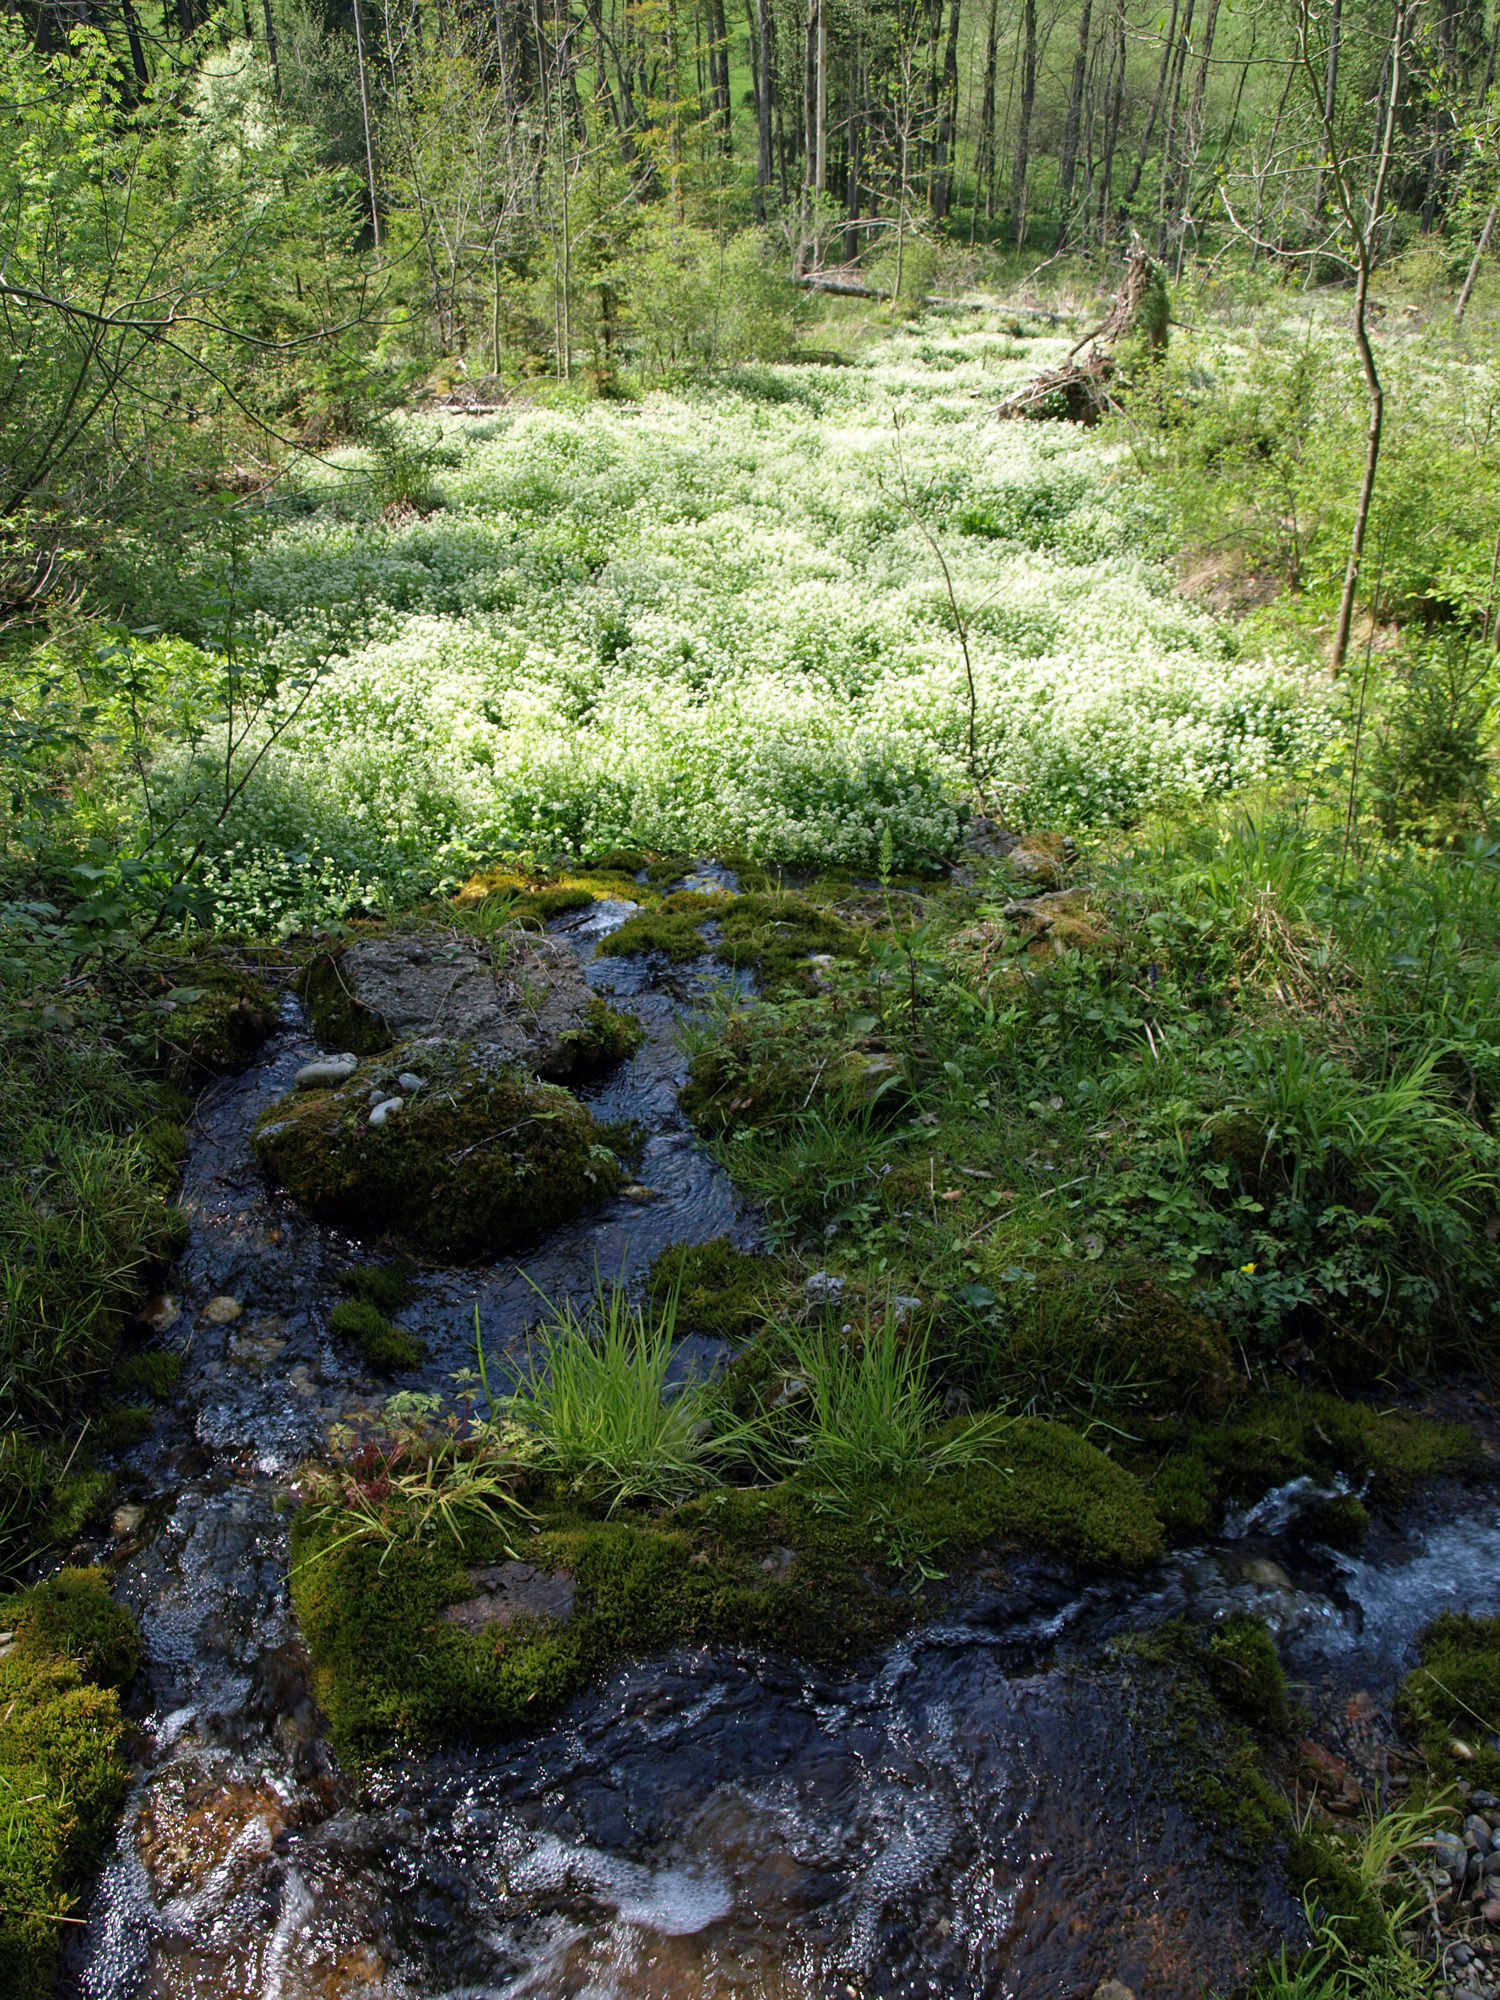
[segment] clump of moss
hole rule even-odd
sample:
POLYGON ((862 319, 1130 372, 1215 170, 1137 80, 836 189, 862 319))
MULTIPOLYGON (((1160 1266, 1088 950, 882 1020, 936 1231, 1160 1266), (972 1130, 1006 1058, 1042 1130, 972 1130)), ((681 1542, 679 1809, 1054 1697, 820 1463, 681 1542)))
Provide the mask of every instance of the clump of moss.
POLYGON ((1232 1615, 1211 1630, 1203 1660, 1204 1671, 1220 1703, 1265 1733, 1285 1734, 1291 1726, 1291 1711, 1287 1696, 1285 1674, 1271 1634, 1262 1621, 1245 1615, 1232 1615))
POLYGON ((0 1602, 0 1623, 13 1630, 18 1653, 36 1661, 55 1656, 73 1662, 84 1679, 103 1687, 123 1688, 135 1677, 141 1654, 139 1634, 131 1616, 111 1599, 109 1574, 101 1569, 66 1568, 43 1583, 0 1602))
POLYGON ((314 1037, 323 1047, 348 1051, 361 1057, 376 1055, 391 1047, 395 1037, 383 1017, 356 997, 339 968, 344 949, 341 944, 308 959, 293 979, 293 988, 303 1000, 314 1037))
POLYGON ((95 1411, 89 1436, 97 1451, 116 1458, 133 1449, 149 1435, 155 1422, 156 1413, 152 1405, 128 1405, 106 1402, 95 1411))
POLYGON ((584 871, 627 875, 634 878, 648 867, 649 858, 645 853, 637 850, 614 848, 606 851, 595 858, 582 864, 584 871))
POLYGON ((565 1032, 559 1039, 556 1055, 541 1073, 558 1080, 580 1078, 596 1074, 633 1055, 644 1040, 645 1029, 634 1015, 612 1008, 596 994, 589 999, 585 1026, 565 1032))
POLYGON ((44 2000, 52 1993, 61 1921, 76 1906, 78 1887, 99 1858, 125 1795, 128 1774, 120 1746, 123 1732, 116 1689, 136 1671, 139 1644, 129 1617, 109 1601, 107 1579, 98 1571, 65 1571, 47 1584, 0 1602, 0 1617, 16 1633, 15 1650, 0 1662, 0 1989, 16 2000, 44 2000))
POLYGON ((863 934, 829 910, 792 893, 741 893, 723 914, 720 941, 713 946, 716 955, 752 971, 763 991, 770 993, 789 989, 805 992, 815 991, 813 954, 845 959, 858 958, 863 948, 863 934))
POLYGON ((417 1367, 426 1356, 425 1343, 388 1320, 375 1305, 363 1299, 354 1299, 340 1304, 332 1310, 328 1321, 332 1332, 355 1341, 369 1367, 377 1373, 393 1373, 417 1367))
POLYGON ((1500 1784, 1500 1620, 1445 1611, 1424 1631, 1419 1642, 1419 1665, 1404 1679, 1396 1707, 1403 1724, 1417 1735, 1430 1762, 1440 1769, 1462 1767, 1464 1776, 1489 1789, 1500 1784), (1465 1759, 1451 1747, 1456 1740, 1475 1754, 1465 1759))
MULTIPOLYGON (((1184 1427, 1177 1451, 1148 1474, 1154 1498, 1173 1540, 1194 1539, 1216 1526, 1225 1501, 1252 1502, 1273 1487, 1306 1475, 1330 1481, 1341 1475, 1352 1485, 1365 1486, 1376 1501, 1401 1502, 1426 1478, 1475 1471, 1483 1462, 1478 1446, 1468 1429, 1374 1409, 1323 1393, 1290 1394, 1243 1400, 1223 1423, 1192 1422, 1184 1427)), ((1357 1527, 1357 1516, 1345 1516, 1345 1530, 1357 1527)))
POLYGON ((1065 1265, 1046 1271, 1022 1295, 1005 1352, 1005 1376, 1016 1370, 1030 1383, 1044 1379, 1060 1394, 1070 1382, 1085 1386, 1092 1401, 1156 1410, 1213 1412, 1228 1402, 1233 1382, 1228 1342, 1221 1328, 1190 1304, 1146 1278, 1115 1278, 1090 1266, 1065 1265))
POLYGON ((184 1364, 181 1354, 169 1349, 148 1349, 135 1352, 121 1359, 114 1370, 113 1383, 121 1391, 139 1391, 159 1399, 166 1397, 181 1379, 184 1364))
POLYGON ((527 1726, 622 1655, 694 1639, 756 1644, 820 1662, 848 1661, 923 1614, 922 1577, 986 1543, 1020 1544, 1105 1570, 1139 1565, 1160 1548, 1158 1525, 1139 1486, 1100 1452, 1060 1426, 1025 1419, 1003 1433, 992 1463, 928 1480, 886 1481, 841 1496, 837 1505, 793 1482, 764 1488, 720 1488, 659 1512, 600 1520, 585 1512, 576 1495, 539 1480, 525 1496, 538 1521, 530 1539, 481 1523, 466 1529, 462 1547, 451 1538, 350 1543, 345 1518, 308 1505, 293 1527, 293 1591, 318 1672, 320 1695, 343 1753, 357 1757, 389 1746, 391 1738, 495 1733, 527 1726), (441 1621, 442 1607, 469 1594, 467 1568, 504 1557, 511 1550, 539 1568, 570 1573, 579 1587, 576 1611, 565 1627, 542 1619, 477 1636, 441 1621))
POLYGON ((659 954, 678 964, 700 957, 712 948, 702 936, 702 927, 710 918, 723 916, 732 904, 728 895, 681 891, 665 896, 655 907, 632 917, 598 944, 597 955, 659 954))
POLYGON ((500 1064, 463 1042, 400 1044, 387 1062, 365 1062, 337 1089, 295 1091, 265 1112, 252 1139, 264 1167, 315 1214, 368 1232, 391 1230, 440 1250, 465 1254, 494 1250, 531 1238, 619 1188, 623 1176, 587 1111, 567 1091, 500 1064), (378 1127, 370 1122, 371 1089, 389 1088, 407 1067, 424 1075, 424 1087, 378 1127))
POLYGON ((606 1147, 632 1172, 639 1170, 649 1134, 646 1127, 637 1119, 601 1121, 597 1126, 597 1142, 606 1147))
POLYGON ((157 974, 158 981, 174 980, 138 1019, 148 1040, 151 1060, 174 1087, 193 1091, 211 1076, 245 1065, 276 1025, 277 1009, 274 998, 262 980, 243 968, 198 960, 157 974))
POLYGON ((1356 1960, 1372 1958, 1389 1951, 1394 1941, 1390 1919, 1374 1887, 1364 1879, 1355 1861, 1344 1851, 1335 1832, 1309 1823, 1295 1831, 1288 1842, 1286 1864, 1288 1881, 1314 1915, 1314 1921, 1336 1927, 1341 1946, 1356 1960))
POLYGON ((387 1314, 397 1311, 409 1302, 413 1294, 412 1268, 403 1257, 383 1264, 350 1267, 340 1274, 338 1281, 341 1290, 387 1314))
POLYGON ((1258 1859, 1290 1831, 1290 1815, 1284 1799, 1265 1773, 1261 1735, 1281 1735, 1289 1720, 1284 1681, 1269 1633, 1249 1619, 1237 1619, 1208 1632, 1184 1620, 1170 1621, 1148 1633, 1128 1635, 1116 1648, 1129 1676, 1129 1694, 1141 1734, 1155 1746, 1180 1804, 1202 1827, 1215 1846, 1232 1859, 1258 1859))
POLYGON ((738 1251, 725 1236, 705 1244, 669 1246, 653 1260, 649 1275, 650 1297, 658 1304, 677 1291, 677 1329, 702 1333, 733 1341, 745 1339, 763 1317, 763 1300, 774 1271, 768 1260, 738 1251))

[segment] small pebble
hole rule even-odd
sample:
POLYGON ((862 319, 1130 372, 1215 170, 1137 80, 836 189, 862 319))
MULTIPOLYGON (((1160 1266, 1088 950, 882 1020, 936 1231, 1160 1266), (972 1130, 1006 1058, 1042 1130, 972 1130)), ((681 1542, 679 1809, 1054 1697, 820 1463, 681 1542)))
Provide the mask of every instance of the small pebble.
POLYGON ((404 1110, 404 1100, 399 1096, 385 1099, 374 1107, 370 1113, 369 1124, 373 1127, 383 1127, 392 1115, 404 1110))
POLYGON ((243 1304, 229 1295, 219 1295, 210 1299, 203 1309, 200 1317, 211 1324, 228 1324, 239 1318, 243 1310, 243 1304))
POLYGON ((125 1505, 115 1510, 111 1522, 112 1530, 117 1537, 124 1538, 134 1533, 144 1518, 144 1508, 138 1505, 125 1505))
POLYGON ((425 1087, 426 1079, 411 1073, 402 1073, 397 1080, 401 1091, 409 1095, 425 1087))
POLYGON ((637 1183, 626 1186, 622 1191, 624 1197, 640 1202, 651 1201, 658 1198, 657 1192, 644 1184, 637 1183))

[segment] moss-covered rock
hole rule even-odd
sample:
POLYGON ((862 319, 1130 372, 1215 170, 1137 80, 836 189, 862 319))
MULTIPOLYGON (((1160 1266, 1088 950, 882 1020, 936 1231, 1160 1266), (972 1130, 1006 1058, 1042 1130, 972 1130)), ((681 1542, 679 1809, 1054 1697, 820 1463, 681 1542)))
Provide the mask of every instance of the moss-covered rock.
POLYGON ((262 980, 244 969, 203 959, 156 974, 156 983, 172 981, 137 1019, 149 1042, 151 1059, 172 1085, 184 1090, 195 1090, 211 1076, 240 1068, 249 1061, 277 1023, 276 999, 262 980))
POLYGON ((632 917, 601 941, 596 949, 599 956, 658 955, 680 964, 702 956, 713 948, 704 935, 704 926, 713 918, 723 916, 732 905, 729 894, 709 894, 693 891, 681 891, 667 895, 653 908, 632 917))
POLYGON ((483 939, 462 931, 426 929, 343 942, 310 958, 296 979, 315 1034, 323 1046, 364 1056, 380 1054, 406 1039, 439 1037, 465 1041, 502 1053, 507 1059, 556 1080, 593 1072, 634 1051, 643 1033, 633 1017, 616 1013, 588 989, 577 954, 563 941, 508 928, 483 939))
POLYGON ((694 1331, 733 1341, 746 1339, 762 1320, 765 1299, 775 1282, 775 1268, 768 1259, 741 1252, 725 1236, 700 1245, 673 1245, 659 1253, 651 1265, 649 1283, 651 1298, 659 1306, 675 1293, 677 1300, 677 1330, 694 1331))
POLYGON ((133 1679, 140 1662, 140 1640, 133 1619, 111 1599, 109 1573, 102 1569, 66 1568, 44 1583, 0 1602, 0 1624, 12 1629, 18 1654, 35 1661, 54 1656, 72 1660, 83 1678, 104 1687, 123 1688, 133 1679))
POLYGON ((99 1857, 124 1797, 128 1773, 121 1749, 122 1725, 115 1686, 133 1675, 140 1651, 132 1623, 109 1600, 107 1579, 101 1572, 66 1571, 46 1585, 0 1602, 0 1615, 16 1636, 0 1665, 0 1990, 11 2000, 46 2000, 53 1990, 61 1921, 76 1904, 78 1888, 99 1857))
MULTIPOLYGON (((1185 1425, 1172 1453, 1150 1468, 1142 1456, 1130 1460, 1145 1477, 1170 1538, 1186 1542, 1218 1529, 1225 1502, 1253 1503, 1274 1486, 1305 1476, 1366 1486, 1375 1501, 1401 1501, 1427 1478, 1478 1471, 1484 1460, 1473 1434, 1461 1426, 1439 1424, 1318 1393, 1288 1393, 1272 1397, 1243 1398, 1221 1423, 1198 1421, 1185 1425)), ((1334 1533, 1358 1534, 1359 1518, 1347 1512, 1333 1521, 1334 1533)))
POLYGON ((1095 1570, 1139 1566, 1161 1546, 1158 1525, 1141 1487, 1097 1449, 1061 1426, 1025 1419, 1003 1433, 991 1464, 911 1482, 885 1481, 842 1495, 837 1505, 793 1482, 764 1488, 720 1488, 660 1512, 601 1520, 584 1511, 576 1497, 541 1481, 525 1497, 537 1524, 524 1542, 514 1527, 466 1526, 462 1546, 451 1537, 349 1542, 347 1514, 308 1505, 293 1524, 293 1597, 319 1673, 319 1693, 342 1751, 357 1758, 387 1748, 393 1738, 505 1733, 531 1726, 591 1676, 625 1655, 692 1640, 755 1644, 826 1664, 852 1660, 927 1614, 922 1577, 981 1549, 1032 1548, 1095 1570), (513 1553, 547 1574, 566 1574, 577 1586, 567 1624, 536 1618, 477 1635, 443 1619, 444 1608, 470 1596, 470 1570, 513 1553))
POLYGON ((1440 1769, 1461 1769, 1464 1776, 1489 1789, 1500 1786, 1500 1620, 1445 1611, 1425 1630, 1419 1643, 1419 1663, 1402 1684, 1396 1709, 1403 1724, 1417 1735, 1427 1756, 1440 1769))
POLYGON ((427 1352, 424 1342, 388 1320, 374 1304, 362 1299, 353 1299, 340 1304, 330 1314, 329 1325, 332 1332, 355 1342, 368 1366, 376 1373, 393 1373, 418 1367, 427 1352))
POLYGON ((494 1251, 532 1238, 620 1188, 623 1178, 613 1154, 600 1144, 593 1118, 570 1094, 463 1042, 434 1040, 399 1044, 384 1056, 361 1062, 343 1086, 294 1091, 263 1114, 254 1134, 254 1148, 269 1174, 319 1216, 370 1234, 393 1231, 438 1250, 462 1254, 494 1251), (372 1114, 372 1095, 402 1093, 400 1110, 372 1114), (402 1074, 421 1078, 415 1089, 400 1084, 402 1074))

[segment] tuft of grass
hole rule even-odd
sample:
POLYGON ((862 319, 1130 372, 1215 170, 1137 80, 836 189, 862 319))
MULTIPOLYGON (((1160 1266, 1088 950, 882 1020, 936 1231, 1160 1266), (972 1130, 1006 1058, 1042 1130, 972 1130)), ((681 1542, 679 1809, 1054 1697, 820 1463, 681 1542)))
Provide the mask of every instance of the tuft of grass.
POLYGON ((664 1500, 708 1483, 718 1467, 750 1457, 758 1435, 757 1426, 729 1415, 714 1385, 691 1377, 674 1390, 668 1385, 680 1296, 675 1287, 654 1305, 634 1302, 623 1284, 600 1281, 590 1311, 581 1315, 570 1300, 555 1306, 529 1346, 525 1375, 504 1402, 506 1413, 536 1439, 539 1464, 614 1511, 626 1501, 664 1500))
POLYGON ((786 1331, 786 1347, 810 1402, 806 1418, 797 1417, 797 1434, 785 1452, 785 1468, 846 1491, 879 1480, 926 1480, 982 1462, 990 1465, 993 1448, 1012 1420, 994 1412, 939 1432, 943 1410, 932 1385, 927 1337, 906 1335, 896 1315, 889 1310, 878 1323, 867 1318, 859 1331, 841 1328, 836 1317, 786 1331))
POLYGON ((308 1517, 323 1527, 315 1553, 318 1560, 352 1545, 368 1543, 380 1548, 382 1568, 395 1550, 442 1544, 461 1550, 471 1527, 513 1533, 529 1518, 516 1493, 527 1466, 497 1426, 435 1427, 397 1417, 391 1424, 365 1436, 345 1440, 349 1449, 328 1465, 308 1468, 304 1475, 308 1517))

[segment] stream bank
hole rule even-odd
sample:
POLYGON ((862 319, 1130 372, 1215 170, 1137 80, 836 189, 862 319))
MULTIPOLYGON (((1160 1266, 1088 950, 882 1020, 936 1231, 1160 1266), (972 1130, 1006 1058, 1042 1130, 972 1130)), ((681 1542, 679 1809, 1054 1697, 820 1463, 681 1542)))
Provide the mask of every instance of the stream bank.
MULTIPOLYGON (((1104 1642, 1132 1630, 1247 1611, 1268 1621, 1326 1739, 1379 1797, 1390 1797, 1390 1695, 1421 1625, 1448 1603, 1500 1611, 1494 1500, 1454 1486, 1385 1528, 1357 1559, 1306 1541, 1301 1522, 1317 1491, 1281 1491, 1210 1544, 1130 1578, 1081 1583, 1060 1564, 1026 1559, 950 1595, 934 1618, 852 1672, 814 1672, 750 1647, 696 1646, 621 1665, 522 1742, 400 1754, 356 1777, 330 1751, 286 1589, 287 1533, 296 1467, 383 1393, 326 1327, 354 1242, 267 1187, 248 1145, 254 1122, 317 1050, 291 1000, 252 1067, 211 1087, 197 1106, 183 1194, 192 1234, 176 1275, 187 1369, 171 1410, 134 1457, 109 1556, 146 1644, 132 1705, 141 1754, 118 1848, 67 1961, 66 1988, 90 1999, 565 1993, 645 1996, 1086 1995, 1108 1977, 1160 1999, 1238 1983, 1275 1942, 1303 1937, 1299 1903, 1276 1871, 1216 1845, 1161 1746, 1159 1718, 1104 1642)), ((708 959, 669 969, 649 958, 587 956, 630 909, 605 903, 556 926, 578 944, 592 986, 638 1016, 646 1036, 632 1061, 583 1091, 598 1117, 645 1127, 639 1184, 519 1258, 484 1266, 425 1264, 404 1322, 427 1346, 414 1386, 440 1394, 472 1358, 476 1306, 488 1353, 516 1351, 543 1295, 587 1294, 598 1271, 636 1273, 669 1243, 756 1240, 756 1226, 678 1111, 680 1014, 724 975, 708 959)))

